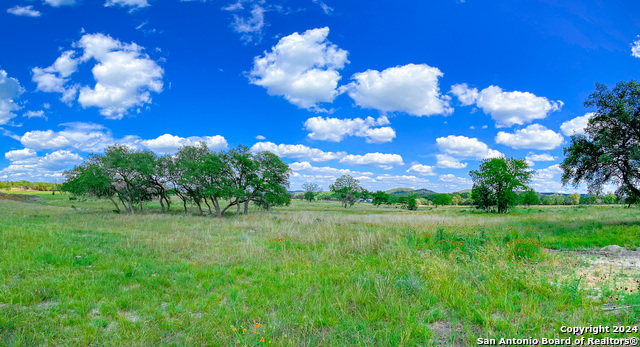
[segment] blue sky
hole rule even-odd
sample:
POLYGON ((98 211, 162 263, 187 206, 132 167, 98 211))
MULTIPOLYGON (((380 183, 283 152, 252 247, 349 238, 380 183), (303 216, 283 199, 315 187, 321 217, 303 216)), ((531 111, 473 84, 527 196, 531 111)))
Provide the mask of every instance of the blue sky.
POLYGON ((291 189, 299 189, 304 182, 315 181, 325 188, 341 174, 352 174, 369 190, 409 187, 449 192, 472 187, 468 172, 477 168, 482 159, 501 155, 527 159, 536 173, 532 185, 538 191, 574 192, 574 188, 561 186, 559 164, 570 135, 582 131, 591 111, 582 106, 597 81, 611 86, 620 81, 638 78, 640 68, 640 3, 633 1, 610 2, 600 1, 516 1, 442 0, 438 1, 232 0, 99 0, 8 0, 0 12, 0 152, 0 180, 61 181, 63 171, 81 162, 88 154, 118 143, 163 154, 175 153, 180 146, 204 141, 216 151, 241 144, 279 154, 292 167, 291 189))

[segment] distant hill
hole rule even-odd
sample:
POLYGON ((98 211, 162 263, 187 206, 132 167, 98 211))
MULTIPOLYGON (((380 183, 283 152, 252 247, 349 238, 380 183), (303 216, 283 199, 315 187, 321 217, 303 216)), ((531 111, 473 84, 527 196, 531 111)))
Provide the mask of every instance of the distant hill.
POLYGON ((414 190, 416 189, 408 188, 395 188, 393 189, 387 190, 386 193, 399 196, 408 196, 413 194, 417 194, 419 198, 420 197, 426 197, 437 193, 433 191, 428 189, 423 189, 425 188, 414 190))

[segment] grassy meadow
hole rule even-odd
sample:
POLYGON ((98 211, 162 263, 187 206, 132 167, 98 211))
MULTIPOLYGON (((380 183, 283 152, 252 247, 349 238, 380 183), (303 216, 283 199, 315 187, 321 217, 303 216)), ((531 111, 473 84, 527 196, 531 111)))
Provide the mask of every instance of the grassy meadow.
POLYGON ((566 338, 573 335, 560 333, 560 326, 637 325, 640 320, 639 271, 609 266, 596 267, 575 250, 590 250, 617 244, 633 251, 640 246, 640 209, 617 206, 566 206, 518 208, 508 215, 489 215, 468 207, 422 207, 415 212, 361 203, 344 210, 338 202, 294 202, 289 206, 266 212, 252 209, 248 215, 221 219, 182 213, 176 203, 171 214, 159 214, 159 205, 150 204, 143 215, 114 214, 110 201, 90 199, 70 200, 68 195, 35 192, 41 199, 32 203, 0 199, 0 345, 17 346, 49 345, 112 346, 259 345, 263 344, 305 346, 475 345, 478 338, 566 338))

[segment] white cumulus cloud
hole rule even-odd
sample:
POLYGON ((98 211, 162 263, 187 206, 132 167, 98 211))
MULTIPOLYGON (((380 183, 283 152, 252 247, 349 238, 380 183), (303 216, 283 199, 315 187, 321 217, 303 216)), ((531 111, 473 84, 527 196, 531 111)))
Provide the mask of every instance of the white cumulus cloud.
POLYGON ((425 176, 430 176, 437 175, 433 172, 434 168, 435 167, 426 165, 418 164, 414 164, 405 172, 410 173, 416 173, 425 176))
POLYGON ((250 9, 245 8, 242 1, 238 1, 237 3, 224 7, 223 10, 234 12, 231 27, 233 31, 241 35, 241 40, 246 44, 253 42, 258 43, 261 41, 263 34, 263 30, 266 24, 264 16, 266 11, 267 10, 263 7, 264 1, 259 1, 253 4, 250 9))
POLYGON ((426 116, 438 114, 449 115, 454 111, 450 106, 450 97, 441 94, 437 78, 444 76, 442 72, 437 68, 424 64, 408 64, 408 65, 392 67, 381 72, 376 70, 368 70, 364 72, 357 73, 352 76, 353 81, 345 86, 341 87, 341 91, 346 92, 361 107, 374 109, 384 112, 403 112, 416 116, 426 116))
POLYGON ((381 168, 386 170, 391 169, 395 166, 400 165, 404 165, 403 159, 400 155, 396 154, 386 154, 377 152, 375 153, 368 153, 364 155, 348 155, 341 159, 340 162, 345 164, 352 165, 359 165, 375 167, 381 168))
POLYGON ((19 16, 34 17, 40 17, 42 13, 34 9, 32 5, 25 6, 21 6, 17 5, 13 7, 12 7, 7 10, 7 14, 8 13, 19 16))
POLYGON ((165 134, 153 139, 139 141, 141 144, 152 151, 161 154, 172 154, 177 152, 182 146, 193 146, 199 143, 205 143, 210 150, 218 151, 227 149, 228 144, 225 138, 219 135, 211 136, 205 136, 201 137, 197 136, 188 137, 186 138, 169 134, 165 134))
POLYGON ((559 192, 563 189, 563 185, 560 181, 560 176, 563 172, 561 168, 558 164, 556 164, 543 169, 535 170, 532 176, 530 185, 535 191, 542 192, 559 192))
POLYGON ((563 134, 567 136, 577 135, 584 134, 589 121, 596 113, 587 113, 587 114, 572 119, 561 124, 560 128, 563 134))
POLYGON ((0 180, 21 180, 44 181, 59 181, 62 179, 64 170, 79 164, 83 161, 83 158, 78 154, 65 150, 60 150, 47 154, 43 157, 39 157, 33 149, 26 148, 21 150, 16 150, 5 153, 5 157, 10 161, 10 165, 0 171, 0 180))
POLYGON ((305 159, 316 162, 326 161, 344 158, 347 155, 346 152, 325 152, 316 148, 311 148, 300 144, 294 145, 289 145, 283 144, 277 145, 271 142, 258 142, 251 147, 252 152, 268 151, 283 157, 299 159, 305 159))
POLYGON ((549 113, 560 110, 563 105, 563 101, 551 101, 544 97, 540 97, 528 92, 514 91, 510 92, 504 91, 498 86, 490 86, 480 91, 476 88, 470 88, 465 84, 458 84, 453 86, 450 92, 457 96, 460 101, 463 105, 467 105, 476 104, 485 114, 489 114, 496 122, 498 127, 507 127, 529 123, 537 119, 542 119, 547 117, 549 113))
POLYGON ((249 75, 250 83, 266 88, 268 94, 282 96, 291 103, 301 108, 318 110, 318 104, 322 102, 332 102, 338 93, 336 89, 341 76, 338 71, 348 62, 346 51, 327 40, 329 27, 308 30, 302 34, 296 32, 281 39, 270 51, 254 58, 254 65, 249 75))
POLYGON ((526 160, 534 162, 547 161, 553 161, 557 159, 557 158, 549 154, 544 153, 542 154, 538 154, 528 153, 530 154, 525 157, 526 160))
POLYGON ((40 110, 36 111, 28 111, 23 114, 23 117, 26 117, 30 119, 33 118, 44 118, 46 121, 47 117, 45 115, 43 110, 40 110))
POLYGON ((151 92, 160 93, 163 88, 162 78, 165 71, 144 52, 142 47, 134 43, 123 43, 107 35, 101 34, 86 34, 73 46, 81 51, 70 50, 66 51, 50 66, 46 68, 34 67, 33 72, 33 79, 37 84, 37 89, 44 92, 56 92, 62 94, 62 100, 68 103, 75 99, 85 108, 90 107, 96 107, 100 108, 100 114, 110 119, 120 119, 132 109, 136 108, 138 113, 144 105, 152 103, 151 92), (76 72, 79 64, 85 63, 93 60, 97 62, 91 70, 96 83, 93 87, 87 86, 80 87, 76 84, 71 84, 69 77, 76 72))
POLYGON ((295 162, 289 165, 290 169, 295 172, 307 172, 317 174, 329 175, 335 177, 343 175, 360 176, 370 176, 374 174, 370 172, 353 171, 348 169, 341 169, 330 167, 317 167, 305 161, 306 162, 295 162))
POLYGON ((390 123, 387 117, 382 116, 377 119, 370 117, 365 119, 359 118, 350 119, 326 118, 318 116, 308 119, 305 123, 305 129, 310 132, 307 136, 313 140, 319 140, 335 142, 340 142, 347 136, 352 136, 363 137, 367 143, 381 143, 390 142, 396 137, 396 133, 394 129, 390 127, 381 127, 390 123))
POLYGON ((71 123, 63 123, 64 129, 60 131, 46 130, 36 130, 27 132, 20 138, 20 142, 26 147, 38 150, 55 149, 72 149, 84 152, 100 152, 105 148, 116 143, 109 130, 100 125, 91 123, 73 122, 71 123))
POLYGON ((133 10, 149 6, 149 3, 145 0, 107 0, 104 6, 107 7, 117 6, 124 7, 130 7, 132 11, 133 10))
POLYGON ((14 101, 25 91, 20 85, 17 79, 9 77, 6 71, 0 69, 0 125, 7 124, 12 118, 16 117, 15 111, 19 110, 20 106, 14 101))
POLYGON ((637 58, 640 58, 640 36, 632 43, 631 48, 632 57, 633 56, 637 58))
POLYGON ((459 169, 466 168, 468 164, 460 162, 458 159, 446 154, 438 154, 436 155, 437 159, 437 163, 436 166, 440 168, 459 169))
POLYGON ((524 148, 542 150, 550 150, 556 148, 561 145, 564 139, 563 136, 539 124, 532 124, 523 129, 518 130, 513 133, 499 132, 495 138, 495 142, 501 144, 517 149, 522 149, 524 148))
POLYGON ((436 141, 438 147, 441 152, 461 158, 474 158, 478 160, 503 156, 501 152, 491 149, 484 143, 475 138, 470 138, 463 136, 448 135, 450 136, 437 138, 436 141))
POLYGON ((17 161, 26 159, 31 158, 37 156, 37 154, 35 150, 28 148, 23 148, 25 149, 17 150, 13 150, 5 153, 5 158, 8 160, 13 161, 17 161))
POLYGON ((442 182, 448 183, 452 183, 459 186, 470 187, 472 186, 473 182, 471 179, 456 176, 452 174, 444 174, 439 176, 439 181, 442 182))

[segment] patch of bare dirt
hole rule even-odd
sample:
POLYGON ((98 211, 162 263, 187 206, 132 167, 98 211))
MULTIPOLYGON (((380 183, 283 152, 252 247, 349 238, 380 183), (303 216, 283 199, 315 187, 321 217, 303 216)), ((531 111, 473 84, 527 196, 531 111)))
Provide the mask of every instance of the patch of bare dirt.
POLYGON ((429 323, 428 328, 433 332, 435 336, 433 341, 435 346, 446 346, 461 347, 465 345, 462 342, 455 339, 456 331, 460 329, 447 321, 436 321, 438 322, 429 323))
POLYGON ((640 290, 640 247, 636 250, 628 250, 622 247, 615 245, 609 245, 598 250, 580 251, 567 251, 547 250, 551 253, 561 253, 569 256, 572 260, 573 272, 583 278, 581 284, 588 289, 592 289, 599 293, 604 288, 623 294, 633 294, 640 290))

